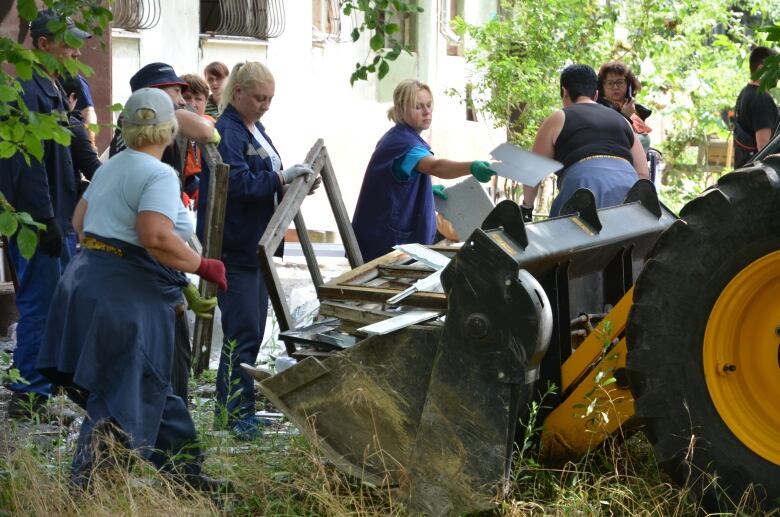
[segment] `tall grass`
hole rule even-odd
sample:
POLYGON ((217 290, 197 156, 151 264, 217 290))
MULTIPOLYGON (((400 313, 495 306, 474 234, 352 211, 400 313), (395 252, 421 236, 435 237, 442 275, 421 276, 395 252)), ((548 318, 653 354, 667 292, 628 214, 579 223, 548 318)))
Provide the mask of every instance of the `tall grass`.
MULTIPOLYGON (((6 447, 0 453, 0 515, 49 516, 160 515, 183 516, 219 515, 340 516, 407 515, 405 508, 389 491, 364 484, 347 477, 325 462, 317 447, 298 435, 270 434, 251 444, 236 442, 224 433, 205 433, 203 440, 207 453, 206 472, 212 476, 233 480, 236 488, 235 494, 211 496, 185 488, 154 469, 144 461, 133 461, 129 469, 109 467, 97 471, 89 489, 82 493, 68 488, 70 456, 63 453, 62 438, 50 448, 30 444, 26 436, 5 437, 6 447)), ((702 510, 688 492, 672 485, 657 467, 651 447, 642 435, 637 433, 627 438, 613 437, 585 458, 553 469, 540 466, 530 450, 526 450, 515 466, 507 497, 497 501, 492 515, 520 516, 529 515, 645 515, 674 516, 703 515, 702 510)), ((757 515, 748 495, 740 507, 742 515, 757 515)), ((211 420, 214 409, 203 406, 197 410, 196 419, 211 420)), ((120 459, 111 463, 127 464, 120 459)), ((127 452, 115 451, 118 456, 127 452)))

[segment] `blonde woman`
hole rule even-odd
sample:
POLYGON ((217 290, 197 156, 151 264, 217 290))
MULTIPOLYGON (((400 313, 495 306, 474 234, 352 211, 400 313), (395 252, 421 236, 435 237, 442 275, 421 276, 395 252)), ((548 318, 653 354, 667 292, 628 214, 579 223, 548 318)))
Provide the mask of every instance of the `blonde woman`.
POLYGON ((170 143, 178 127, 171 98, 162 90, 145 88, 132 93, 123 111, 123 135, 128 147, 99 168, 74 213, 72 224, 81 237, 82 251, 69 264, 53 296, 37 367, 56 385, 64 386, 69 395, 87 410, 74 455, 72 477, 75 486, 86 487, 93 468, 101 462, 93 445, 108 433, 158 466, 197 488, 220 489, 225 487, 201 474, 201 455, 196 442, 196 432, 184 400, 172 393, 171 376, 174 347, 174 310, 188 281, 181 271, 192 272, 226 290, 224 266, 220 261, 202 258, 184 243, 194 229, 180 200, 177 172, 160 161, 164 150, 170 143))
MULTIPOLYGON (((234 67, 224 88, 220 102, 220 115, 216 126, 222 138, 218 148, 223 160, 230 168, 224 228, 222 259, 226 266, 230 292, 218 294, 218 303, 221 309, 224 340, 217 378, 215 427, 228 426, 237 438, 250 440, 260 436, 262 423, 255 415, 254 380, 238 365, 242 363, 255 364, 264 333, 268 306, 268 294, 263 280, 257 255, 257 245, 272 216, 283 186, 299 176, 313 172, 309 167, 298 165, 284 170, 279 155, 260 120, 269 109, 275 94, 275 80, 269 69, 260 62, 245 62, 234 67)), ((201 181, 198 212, 198 234, 202 236, 209 193, 210 174, 204 163, 201 181)))
POLYGON ((434 158, 431 148, 419 134, 429 128, 432 120, 433 102, 431 90, 427 85, 412 79, 407 79, 398 84, 393 93, 394 105, 388 110, 388 118, 395 124, 379 141, 367 167, 352 222, 363 259, 368 261, 391 251, 394 245, 408 243, 432 244, 436 230, 433 194, 444 196, 439 185, 432 187, 431 176, 450 179, 473 174, 480 182, 486 182, 496 173, 489 168, 489 163, 481 161, 461 162, 434 158))

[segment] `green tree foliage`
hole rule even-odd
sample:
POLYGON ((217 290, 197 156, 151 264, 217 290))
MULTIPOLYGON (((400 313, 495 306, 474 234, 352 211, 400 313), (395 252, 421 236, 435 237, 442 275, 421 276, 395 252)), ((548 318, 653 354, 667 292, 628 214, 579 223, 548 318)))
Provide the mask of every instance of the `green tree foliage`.
MULTIPOLYGON (((47 53, 21 45, 6 37, 0 37, 0 62, 9 63, 15 68, 16 76, 10 75, 0 67, 0 158, 9 158, 20 152, 29 165, 31 160, 43 160, 43 140, 53 140, 62 145, 69 145, 71 135, 67 128, 67 119, 59 113, 46 114, 31 112, 21 98, 22 89, 18 79, 30 80, 34 72, 51 76, 66 73, 91 75, 91 69, 76 59, 68 59, 60 62, 47 53)), ((100 36, 108 26, 111 14, 101 0, 44 0, 44 6, 55 10, 65 16, 73 16, 76 26, 100 36)), ((0 234, 7 237, 15 236, 21 254, 28 258, 33 255, 38 239, 37 231, 44 226, 34 222, 28 213, 16 212, 0 192, 0 234)), ((55 36, 74 48, 82 47, 83 42, 66 31, 66 22, 51 21, 49 27, 55 36)), ((34 0, 17 0, 17 10, 22 20, 30 22, 37 17, 38 7, 34 0)))
POLYGON ((470 36, 475 45, 465 55, 476 71, 473 88, 477 107, 490 113, 499 125, 508 125, 511 140, 524 147, 530 147, 541 120, 560 107, 558 75, 563 66, 576 62, 588 63, 596 69, 607 60, 622 60, 636 72, 643 86, 637 100, 669 120, 664 148, 668 159, 675 160, 688 146, 703 144, 709 135, 726 136, 728 129, 720 111, 733 106, 737 93, 748 79, 747 60, 751 45, 765 42, 764 34, 746 29, 746 21, 757 26, 780 15, 780 4, 771 0, 606 0, 557 0, 545 2, 504 1, 498 17, 483 26, 473 26, 459 20, 455 29, 470 36))
POLYGON ((360 26, 353 28, 351 35, 353 42, 357 42, 363 34, 372 34, 369 41, 370 51, 362 63, 358 62, 350 80, 351 85, 360 80, 367 80, 369 74, 377 74, 378 80, 384 78, 390 69, 390 63, 396 60, 402 51, 411 52, 407 46, 395 37, 401 30, 400 25, 394 21, 407 16, 413 16, 423 11, 414 1, 392 0, 341 0, 340 4, 344 14, 349 15, 354 11, 363 13, 363 19, 360 26))

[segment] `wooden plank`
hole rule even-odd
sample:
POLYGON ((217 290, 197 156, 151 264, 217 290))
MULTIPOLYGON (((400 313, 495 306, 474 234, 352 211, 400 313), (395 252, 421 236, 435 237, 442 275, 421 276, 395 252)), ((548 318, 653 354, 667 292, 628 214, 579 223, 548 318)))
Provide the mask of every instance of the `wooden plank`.
MULTIPOLYGON (((322 299, 326 299, 356 301, 383 303, 388 299, 398 294, 401 291, 394 289, 390 289, 346 286, 342 285, 334 286, 330 284, 325 284, 317 289, 318 298, 322 299)), ((417 292, 404 299, 403 305, 429 309, 434 309, 443 311, 447 309, 447 296, 443 293, 421 292, 417 292)))
POLYGON ((397 250, 385 255, 377 258, 367 263, 361 265, 337 277, 326 284, 332 286, 356 282, 358 278, 363 278, 363 281, 371 280, 377 276, 377 269, 379 265, 388 264, 396 264, 407 260, 410 258, 405 254, 397 250))
MULTIPOLYGON (((261 268, 277 322, 279 330, 283 332, 294 328, 294 323, 286 299, 281 281, 278 276, 275 265, 273 261, 273 251, 259 255, 261 268)), ((291 345, 286 345, 288 355, 295 351, 295 347, 291 345)))
POLYGON ((360 305, 355 305, 329 300, 323 300, 320 305, 319 315, 324 316, 335 317, 343 322, 348 321, 356 323, 361 326, 378 322, 393 316, 393 313, 391 313, 377 309, 372 309, 366 308, 360 305))
POLYGON ((324 283, 313 247, 307 231, 306 225, 301 213, 299 212, 294 219, 296 230, 301 247, 315 288, 320 286, 324 283))
MULTIPOLYGON (((260 240, 258 247, 258 257, 271 302, 281 331, 285 331, 294 328, 294 322, 291 316, 282 285, 277 273, 273 259, 273 255, 284 238, 285 232, 293 220, 303 222, 302 218, 298 219, 300 215, 300 207, 316 179, 318 168, 321 168, 323 163, 322 152, 324 148, 323 142, 320 138, 308 153, 304 163, 311 165, 316 174, 298 177, 289 185, 281 202, 275 211, 260 240)), ((312 268, 316 268, 319 275, 318 267, 312 248, 308 257, 304 251, 310 273, 314 275, 312 268), (311 258, 315 260, 314 264, 309 263, 311 258)), ((306 244, 302 240, 302 248, 306 244)), ((288 353, 292 351, 288 348, 288 353)))
POLYGON ((382 277, 397 278, 420 279, 428 277, 433 273, 432 269, 424 266, 416 265, 395 265, 383 264, 378 266, 377 270, 378 276, 382 277))
POLYGON ((324 166, 320 172, 325 189, 336 221, 340 236, 346 252, 350 267, 355 268, 361 266, 364 262, 354 232, 349 215, 346 210, 340 190, 337 182, 335 173, 327 151, 323 149, 323 154, 325 162, 324 166))
MULTIPOLYGON (((224 230, 224 223, 230 167, 220 161, 212 170, 212 174, 206 209, 206 225, 204 231, 203 256, 208 258, 217 259, 221 257, 224 230)), ((193 340, 193 372, 198 375, 208 368, 213 330, 213 319, 207 319, 196 317, 193 340)), ((207 298, 215 296, 217 291, 216 285, 201 280, 199 290, 201 296, 207 298)), ((210 145, 214 149, 216 153, 216 147, 210 145)))
POLYGON ((179 132, 176 136, 176 142, 178 146, 179 150, 179 158, 181 166, 181 170, 178 171, 179 175, 180 182, 180 186, 183 187, 185 179, 184 167, 186 162, 186 156, 190 143, 190 141, 179 132))

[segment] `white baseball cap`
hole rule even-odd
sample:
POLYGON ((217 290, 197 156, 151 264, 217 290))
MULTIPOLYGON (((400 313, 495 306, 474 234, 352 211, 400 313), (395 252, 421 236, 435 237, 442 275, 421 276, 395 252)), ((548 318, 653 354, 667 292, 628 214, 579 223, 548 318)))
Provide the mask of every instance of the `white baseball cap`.
POLYGON ((168 122, 172 120, 174 116, 174 105, 172 100, 168 94, 162 90, 155 88, 141 88, 133 93, 127 101, 123 109, 124 122, 134 125, 154 125, 168 122), (142 118, 138 115, 140 110, 148 110, 154 112, 154 117, 148 118, 142 118))

